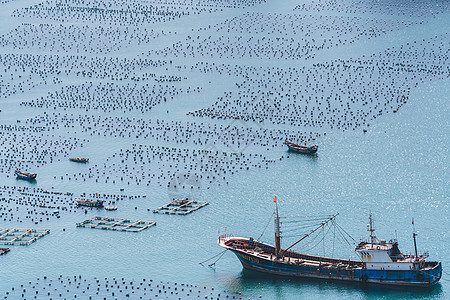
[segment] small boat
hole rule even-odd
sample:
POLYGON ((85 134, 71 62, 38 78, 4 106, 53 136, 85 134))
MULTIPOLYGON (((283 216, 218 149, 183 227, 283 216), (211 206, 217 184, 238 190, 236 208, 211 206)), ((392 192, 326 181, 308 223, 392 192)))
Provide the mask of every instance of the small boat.
POLYGON ((70 161, 81 163, 85 163, 89 162, 89 159, 87 158, 69 158, 70 161))
POLYGON ((78 206, 96 207, 103 207, 104 200, 93 200, 79 199, 75 199, 75 202, 76 200, 78 206))
POLYGON ((290 151, 291 150, 299 153, 310 154, 316 153, 318 149, 318 145, 314 145, 309 147, 308 146, 304 146, 293 143, 286 140, 285 143, 288 147, 290 151))
POLYGON ((117 210, 117 206, 109 206, 109 205, 105 207, 105 210, 109 211, 113 211, 117 210))
POLYGON ((37 176, 37 174, 35 173, 24 172, 16 170, 15 173, 14 173, 17 178, 27 180, 34 180, 37 176))
MULTIPOLYGON (((361 260, 343 259, 311 255, 293 251, 292 247, 309 237, 314 242, 318 235, 322 235, 324 231, 319 231, 328 225, 341 227, 335 223, 336 214, 320 220, 317 216, 311 216, 309 220, 304 217, 300 219, 309 223, 300 224, 298 220, 289 218, 282 222, 278 214, 278 207, 276 206, 274 214, 275 236, 275 246, 250 238, 227 235, 219 236, 218 245, 233 252, 237 257, 245 269, 277 275, 305 278, 312 278, 353 282, 358 282, 363 284, 372 283, 387 285, 426 287, 434 285, 442 278, 442 264, 438 261, 426 261, 428 253, 418 254, 416 243, 416 232, 413 232, 415 254, 404 254, 400 251, 396 240, 386 241, 377 239, 374 233, 372 214, 369 218, 368 230, 370 234, 369 240, 361 242, 356 246, 355 251, 361 260), (300 239, 284 250, 281 246, 281 234, 280 225, 287 221, 290 227, 297 223, 304 227, 308 224, 311 229, 302 235, 300 239)), ((346 240, 349 235, 344 231, 335 230, 346 240)))

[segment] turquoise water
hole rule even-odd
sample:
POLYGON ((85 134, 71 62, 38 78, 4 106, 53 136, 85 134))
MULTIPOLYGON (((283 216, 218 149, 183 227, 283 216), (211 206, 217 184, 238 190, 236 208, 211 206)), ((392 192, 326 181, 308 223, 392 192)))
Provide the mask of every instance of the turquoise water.
MULTIPOLYGON (((74 180, 73 174, 89 174, 88 169, 103 165, 122 149, 130 149, 132 144, 151 146, 166 146, 184 149, 204 149, 212 144, 177 143, 163 140, 96 135, 102 130, 92 124, 94 131, 82 132, 78 124, 72 128, 64 127, 60 117, 55 118, 58 129, 46 124, 43 138, 33 131, 28 135, 48 140, 58 140, 56 136, 86 139, 83 146, 67 150, 68 154, 59 154, 54 162, 43 165, 31 162, 31 168, 39 173, 36 183, 15 180, 8 171, 0 174, 1 184, 5 186, 34 187, 63 192, 137 195, 146 197, 118 201, 116 212, 96 211, 70 213, 62 211, 60 219, 33 224, 27 220, 22 223, 0 220, 0 227, 50 228, 52 232, 28 247, 11 246, 12 252, 1 256, 0 291, 4 292, 43 275, 51 277, 63 276, 145 278, 202 285, 240 293, 246 298, 283 299, 373 299, 445 299, 450 297, 448 270, 450 251, 448 247, 449 231, 449 111, 448 95, 450 91, 448 60, 441 61, 442 75, 423 75, 426 81, 410 88, 408 100, 396 113, 389 111, 354 130, 346 129, 294 126, 272 122, 246 122, 185 115, 189 112, 216 106, 217 99, 230 91, 235 94, 246 90, 237 87, 245 78, 218 72, 204 73, 197 65, 203 62, 259 68, 261 74, 270 68, 310 68, 316 63, 369 57, 387 49, 419 41, 440 37, 441 47, 433 45, 425 49, 448 55, 449 40, 447 36, 450 16, 445 2, 437 2, 435 10, 427 6, 422 8, 416 1, 407 1, 389 12, 363 2, 360 10, 300 11, 292 9, 298 4, 291 1, 283 4, 268 2, 244 8, 225 8, 221 11, 207 12, 177 20, 142 26, 173 33, 138 46, 127 46, 103 55, 87 52, 86 57, 146 57, 174 61, 171 65, 135 71, 140 74, 151 71, 156 76, 171 75, 187 77, 175 85, 182 88, 201 87, 201 93, 184 93, 143 113, 136 111, 110 111, 19 106, 21 102, 37 99, 66 85, 77 85, 88 82, 134 83, 127 78, 122 82, 107 78, 81 78, 77 75, 54 75, 64 83, 47 83, 0 99, 0 124, 31 125, 28 120, 48 114, 91 116, 102 118, 109 116, 156 120, 202 123, 244 128, 323 133, 317 140, 319 151, 316 156, 306 156, 289 153, 279 141, 269 150, 254 144, 237 149, 245 155, 260 154, 277 162, 226 175, 226 180, 200 181, 200 188, 168 189, 167 182, 154 180, 148 185, 123 182, 74 180), (221 251, 216 242, 219 231, 241 236, 259 237, 274 210, 272 199, 276 194, 281 215, 318 215, 339 213, 338 223, 358 241, 367 237, 366 226, 370 212, 374 215, 377 237, 384 239, 397 238, 402 252, 413 251, 411 218, 415 219, 419 251, 430 251, 430 260, 441 260, 445 273, 437 286, 424 290, 406 289, 270 277, 244 271, 233 253, 226 253, 212 268, 198 264, 221 251), (393 31, 371 39, 361 38, 352 43, 317 52, 314 58, 289 59, 264 57, 259 58, 198 55, 186 58, 173 53, 167 56, 153 53, 185 39, 189 35, 228 35, 222 32, 197 30, 246 13, 263 13, 279 13, 283 21, 288 14, 321 16, 361 17, 355 24, 363 27, 367 18, 386 21, 424 22, 410 25, 395 25, 393 31), (158 226, 137 233, 76 228, 75 224, 96 215, 156 221, 158 226), (153 214, 151 210, 168 202, 173 195, 192 197, 200 201, 207 201, 211 204, 188 216, 173 216, 153 214), (87 165, 69 163, 67 157, 84 156, 91 158, 87 165)), ((59 21, 28 17, 10 17, 14 9, 32 6, 30 1, 13 1, 5 4, 0 23, 3 35, 21 24, 59 24, 59 21)), ((356 258, 351 247, 326 240, 325 244, 311 250, 310 254, 329 255, 344 258, 356 258)), ((50 54, 55 50, 27 46, 23 50, 2 46, 0 54, 15 53, 50 54)), ((181 174, 168 165, 144 169, 149 173, 169 172, 181 174)), ((399 82, 408 85, 416 79, 393 72, 399 82)), ((14 83, 8 72, 2 73, 2 91, 7 90, 6 83, 14 83)), ((418 65, 429 70, 436 66, 433 60, 421 62, 419 51, 418 65)), ((271 223, 262 239, 273 244, 271 223)), ((247 82, 250 92, 258 90, 250 80, 260 78, 253 74, 247 82)), ((234 152, 218 141, 214 146, 228 153, 234 152)), ((372 87, 366 77, 360 90, 364 91, 372 87)), ((281 240, 284 247, 294 241, 294 237, 281 240)), ((88 21, 67 20, 69 24, 80 25, 88 21)), ((358 103, 351 109, 364 111, 365 107, 358 103)), ((281 36, 293 35, 288 27, 281 36)), ((2 138, 7 138, 12 132, 2 131, 2 138)), ((361 76, 349 71, 342 76, 361 76)), ((109 176, 119 176, 106 167, 109 176)), ((15 208, 2 201, 2 207, 15 208)), ((254 35, 244 31, 244 38, 254 35)), ((65 54, 75 54, 74 49, 65 54)))

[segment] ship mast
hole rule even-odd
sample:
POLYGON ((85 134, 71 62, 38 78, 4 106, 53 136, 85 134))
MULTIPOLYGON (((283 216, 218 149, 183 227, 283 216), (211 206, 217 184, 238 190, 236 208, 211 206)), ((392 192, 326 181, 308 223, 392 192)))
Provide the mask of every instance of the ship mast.
POLYGON ((376 240, 376 237, 374 233, 375 230, 373 224, 372 214, 370 212, 369 219, 369 226, 368 230, 370 233, 371 244, 373 245, 375 240, 376 240))
POLYGON ((276 196, 275 196, 273 201, 275 202, 275 215, 274 219, 275 235, 275 243, 276 249, 275 254, 278 258, 280 252, 281 246, 280 244, 281 240, 280 226, 278 210, 277 201, 276 196))
POLYGON ((416 237, 417 235, 415 231, 414 219, 412 219, 413 231, 414 249, 415 247, 415 256, 416 258, 414 259, 418 260, 418 254, 416 241, 416 237))

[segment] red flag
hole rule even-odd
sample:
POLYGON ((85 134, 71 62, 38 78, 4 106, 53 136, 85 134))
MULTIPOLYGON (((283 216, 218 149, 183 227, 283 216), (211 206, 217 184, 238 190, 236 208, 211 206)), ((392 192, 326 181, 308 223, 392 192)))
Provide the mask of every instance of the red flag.
POLYGON ((275 202, 276 204, 277 200, 276 195, 273 200, 273 202, 275 202))

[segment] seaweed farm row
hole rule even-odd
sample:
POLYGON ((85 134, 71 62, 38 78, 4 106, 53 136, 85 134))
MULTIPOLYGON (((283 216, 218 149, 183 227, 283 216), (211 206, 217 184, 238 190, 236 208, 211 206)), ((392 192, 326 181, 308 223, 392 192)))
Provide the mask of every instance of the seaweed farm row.
POLYGON ((138 280, 134 279, 118 278, 114 277, 110 278, 95 278, 89 277, 87 278, 80 276, 61 276, 54 278, 43 276, 36 279, 12 288, 6 291, 2 291, 0 295, 4 295, 3 299, 30 299, 34 298, 45 299, 157 299, 159 298, 168 299, 243 299, 242 295, 229 292, 209 287, 175 282, 155 281, 151 279, 142 279, 138 280))
MULTIPOLYGON (((350 235, 368 209, 387 220, 400 219, 413 211, 423 220, 433 215, 425 230, 435 235, 446 228, 445 154, 448 147, 445 132, 446 114, 438 124, 431 122, 444 113, 450 69, 449 19, 449 0, 418 1, 307 0, 303 1, 239 0, 44 0, 34 1, 0 0, 0 182, 0 246, 0 258, 4 270, 0 273, 0 297, 7 299, 250 299, 356 299, 386 296, 363 289, 272 278, 261 278, 243 270, 241 264, 227 251, 221 254, 216 242, 218 230, 257 237, 265 225, 271 198, 277 193, 281 212, 321 214, 335 212, 347 215, 350 235), (319 145, 316 154, 305 155, 289 151, 284 141, 306 146, 319 145), (16 171, 38 175, 33 182, 14 178, 16 171), (197 263, 213 256, 214 263, 207 265, 197 263), (69 158, 86 158, 81 165, 69 158), (439 114, 432 110, 426 110, 440 105, 439 114), (424 111, 414 116, 413 109, 424 111)), ((331 252, 324 241, 323 248, 300 244, 295 246, 313 255, 331 252)), ((448 297, 448 285, 444 279, 429 297, 448 297)), ((437 239, 433 249, 450 258, 443 239, 437 239)), ((292 236, 283 237, 283 246, 299 232, 291 231, 292 236)), ((340 255, 345 251, 333 244, 333 254, 340 255)), ((428 294, 407 295, 427 298, 428 294)), ((418 236, 419 249, 424 244, 418 236)), ((398 293, 385 298, 399 297, 398 293)))

